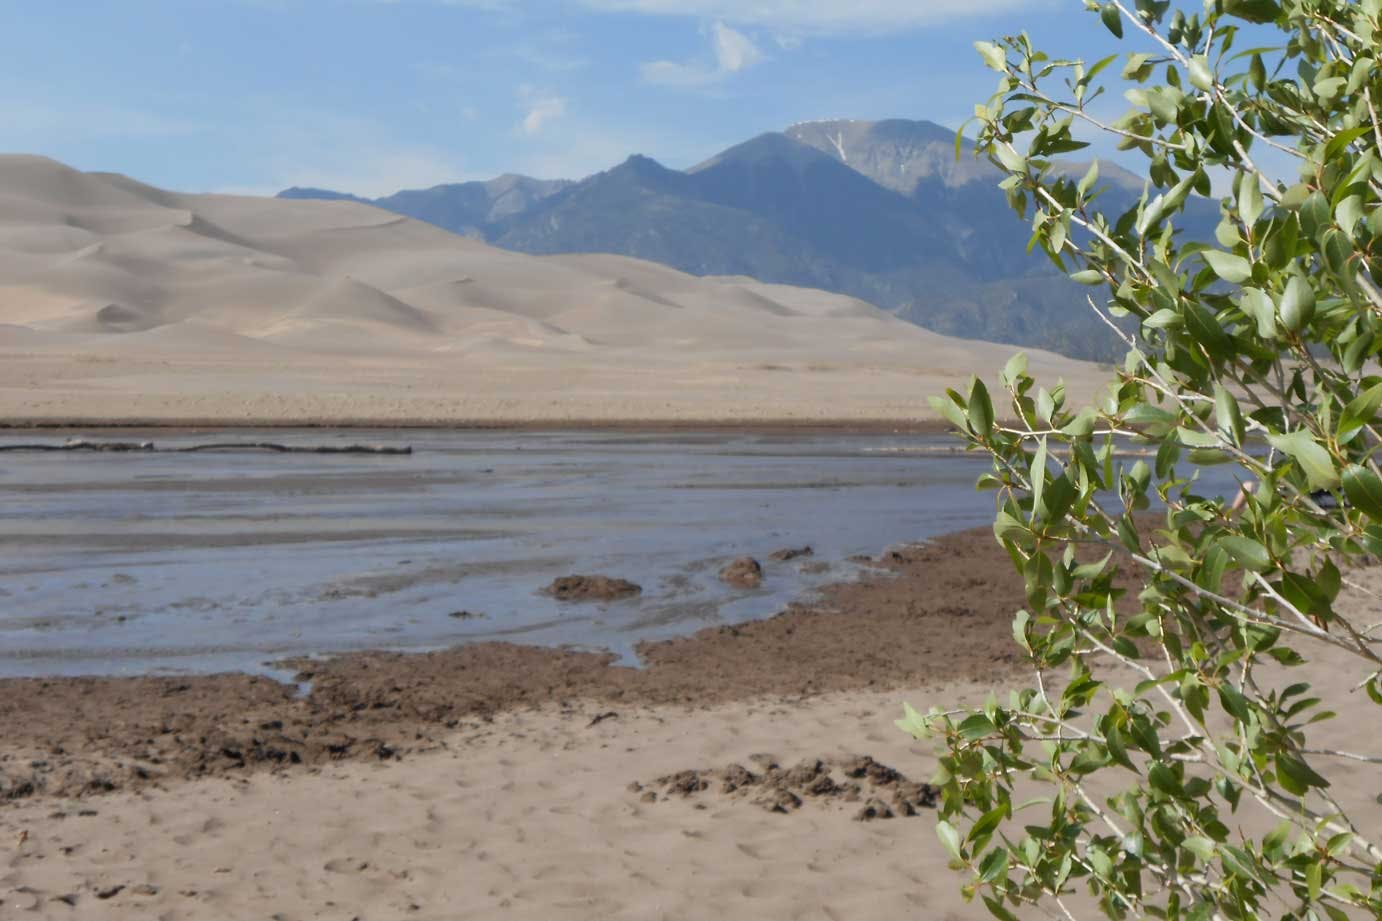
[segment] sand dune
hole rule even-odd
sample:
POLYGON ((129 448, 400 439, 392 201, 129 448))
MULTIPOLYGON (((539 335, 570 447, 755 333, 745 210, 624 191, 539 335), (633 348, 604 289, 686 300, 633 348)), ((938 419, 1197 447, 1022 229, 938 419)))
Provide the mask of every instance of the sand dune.
MULTIPOLYGON (((926 394, 1003 365, 1013 348, 937 336, 847 297, 736 278, 698 278, 655 264, 612 255, 537 257, 507 252, 357 203, 173 194, 119 175, 79 172, 38 156, 0 156, 0 413, 9 420, 418 422, 612 420, 911 420, 927 417, 926 394)), ((1039 352, 1031 354, 1034 369, 1085 390, 1102 377, 1096 368, 1039 352)))

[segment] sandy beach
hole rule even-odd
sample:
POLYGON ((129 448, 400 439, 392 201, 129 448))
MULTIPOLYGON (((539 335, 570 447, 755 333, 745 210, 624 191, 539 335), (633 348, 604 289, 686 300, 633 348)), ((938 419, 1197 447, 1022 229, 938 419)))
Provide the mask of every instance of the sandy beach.
MULTIPOLYGON (((933 753, 892 726, 903 700, 921 706, 973 703, 1022 679, 1008 627, 1022 591, 990 535, 975 530, 879 559, 876 577, 830 589, 813 605, 794 605, 773 619, 643 646, 644 670, 613 667, 599 655, 488 644, 417 656, 366 654, 309 666, 310 694, 257 677, 16 680, 0 683, 0 770, 6 802, 0 806, 0 907, 7 917, 375 919, 532 918, 980 918, 985 910, 964 903, 932 830, 924 783, 934 769, 933 753)), ((1364 823, 1382 819, 1366 764, 1331 765, 1336 791, 1364 823)), ((1311 665, 1293 675, 1347 708, 1351 672, 1328 651, 1308 650, 1311 665)), ((1382 572, 1360 571, 1344 604, 1379 615, 1382 572)), ((1342 717, 1319 726, 1321 744, 1362 744, 1356 722, 1342 717)))

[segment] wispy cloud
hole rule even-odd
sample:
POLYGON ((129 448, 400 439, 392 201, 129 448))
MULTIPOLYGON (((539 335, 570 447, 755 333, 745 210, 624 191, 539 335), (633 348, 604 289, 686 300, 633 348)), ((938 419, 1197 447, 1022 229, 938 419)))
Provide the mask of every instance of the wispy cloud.
POLYGON ((690 62, 656 61, 642 64, 641 72, 643 80, 648 83, 687 87, 704 86, 720 82, 751 67, 763 59, 763 53, 747 35, 721 22, 715 22, 710 31, 713 58, 711 62, 690 62))
POLYGON ((549 123, 564 116, 567 110, 567 99, 549 92, 525 85, 519 88, 518 96, 525 113, 519 126, 522 133, 529 136, 538 136, 549 123))
POLYGON ((701 18, 762 27, 788 34, 829 34, 871 32, 923 26, 945 21, 1047 4, 1044 0, 888 0, 732 0, 580 0, 587 8, 609 12, 625 12, 701 18))

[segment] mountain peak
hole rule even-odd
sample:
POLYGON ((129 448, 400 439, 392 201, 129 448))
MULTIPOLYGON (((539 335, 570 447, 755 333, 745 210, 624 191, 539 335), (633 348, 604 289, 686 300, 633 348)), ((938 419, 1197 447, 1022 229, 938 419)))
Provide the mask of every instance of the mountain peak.
POLYGON ((826 159, 821 152, 782 133, 770 131, 726 150, 687 171, 692 174, 704 172, 718 166, 733 163, 747 163, 752 164, 770 161, 784 162, 797 171, 826 159))
POLYGON ((931 121, 890 119, 879 121, 842 120, 803 122, 787 128, 786 137, 814 148, 845 163, 882 185, 906 195, 913 195, 924 180, 937 178, 948 187, 962 186, 974 181, 993 177, 994 171, 988 164, 963 156, 957 162, 954 149, 956 132, 931 121))
POLYGON ((303 200, 323 200, 338 201, 340 200, 367 203, 369 201, 352 194, 312 187, 303 187, 295 186, 280 191, 275 197, 280 199, 303 200))

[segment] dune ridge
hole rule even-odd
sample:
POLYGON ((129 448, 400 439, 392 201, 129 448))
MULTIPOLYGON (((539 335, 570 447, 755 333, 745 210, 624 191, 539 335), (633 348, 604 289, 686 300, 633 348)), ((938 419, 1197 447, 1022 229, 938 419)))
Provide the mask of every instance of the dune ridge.
MULTIPOLYGON (((12 423, 47 421, 480 422, 600 421, 913 420, 927 418, 926 394, 1003 365, 1013 348, 936 335, 853 298, 745 279, 700 277, 614 254, 538 257, 509 252, 359 203, 183 194, 161 190, 112 173, 83 173, 39 156, 0 155, 0 416, 12 423)), ((1033 369, 1088 390, 1102 376, 1094 366, 1032 351, 1033 369)))

